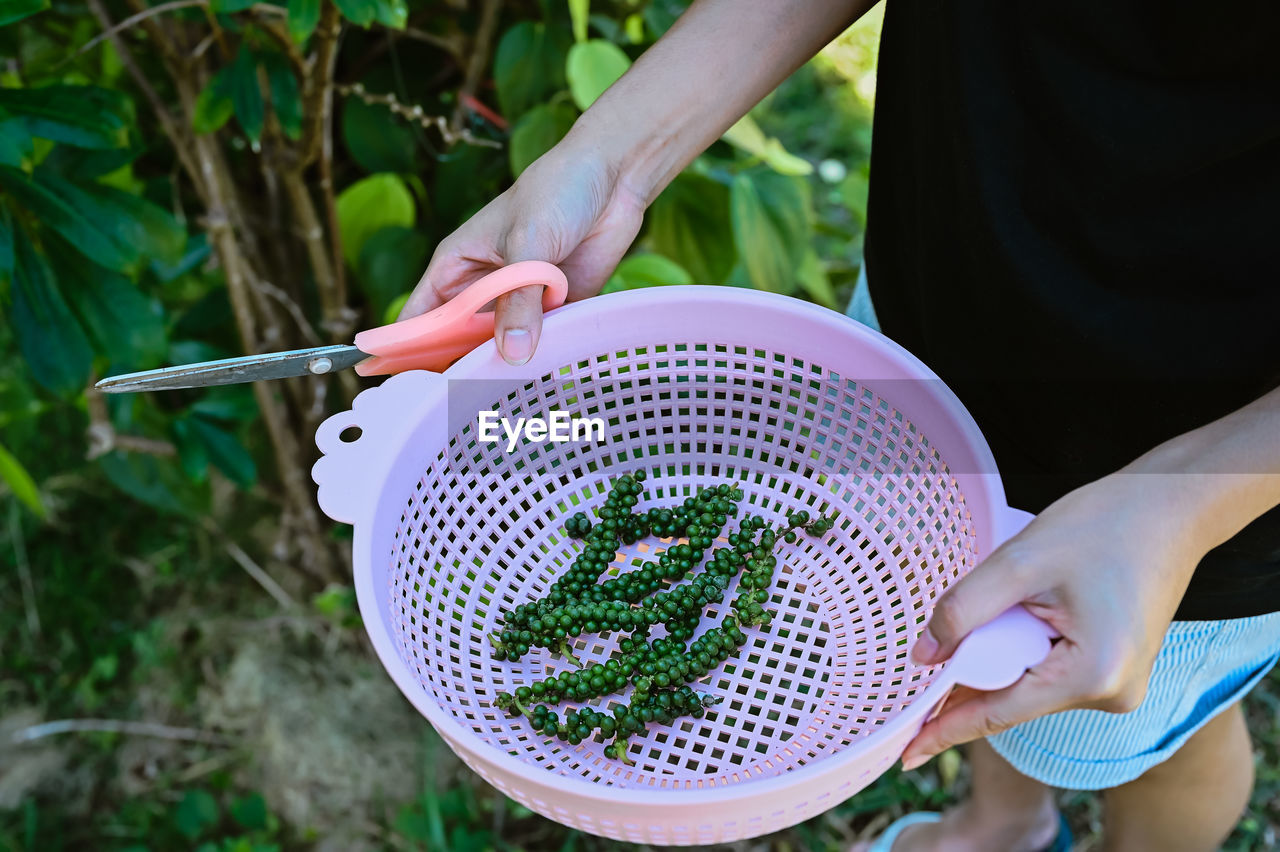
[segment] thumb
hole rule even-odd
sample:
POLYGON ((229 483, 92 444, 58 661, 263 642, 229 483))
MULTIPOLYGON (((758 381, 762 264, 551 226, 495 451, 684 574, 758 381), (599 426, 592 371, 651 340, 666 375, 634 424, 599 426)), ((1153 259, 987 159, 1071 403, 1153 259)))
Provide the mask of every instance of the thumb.
POLYGON ((912 657, 918 664, 934 664, 950 658, 960 641, 973 630, 992 620, 1013 605, 1023 602, 1027 596, 1035 591, 1029 588, 1028 573, 1022 567, 1024 559, 1006 544, 981 563, 951 588, 938 600, 928 623, 912 650, 912 657))
POLYGON ((528 362, 536 349, 541 334, 543 309, 542 304, 544 286, 539 284, 519 288, 499 297, 495 309, 495 338, 499 352, 510 365, 519 366, 528 362))
MULTIPOLYGON (((532 358, 540 338, 543 312, 542 303, 545 286, 531 285, 511 291, 496 300, 494 337, 500 354, 512 366, 524 365, 532 358)), ((558 263, 559 253, 545 246, 543 233, 526 230, 506 235, 503 247, 503 260, 508 265, 527 260, 537 260, 558 263)))

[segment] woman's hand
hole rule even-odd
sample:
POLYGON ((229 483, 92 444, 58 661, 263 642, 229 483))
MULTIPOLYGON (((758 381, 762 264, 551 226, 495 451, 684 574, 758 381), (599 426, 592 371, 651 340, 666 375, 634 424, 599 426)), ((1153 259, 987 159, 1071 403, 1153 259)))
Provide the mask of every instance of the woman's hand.
POLYGON ((1197 564, 1207 552, 1280 503, 1280 392, 1278 388, 1236 412, 1160 445, 1120 471, 1074 491, 1056 502, 942 596, 912 655, 920 663, 937 663, 949 658, 964 635, 1020 602, 1061 634, 1048 657, 1009 688, 994 692, 958 691, 905 749, 902 764, 911 769, 951 746, 987 736, 1046 714, 1077 708, 1119 712, 1133 710, 1143 700, 1156 655, 1197 564))
POLYGON ((1187 523, 1189 503, 1175 486, 1176 476, 1121 471, 1083 487, 1057 501, 940 598, 928 626, 911 653, 919 663, 937 663, 950 657, 962 637, 1018 602, 1061 634, 1048 657, 1011 687, 994 692, 956 691, 936 718, 928 722, 902 755, 904 768, 913 768, 951 746, 995 734, 1012 726, 1050 713, 1081 708, 1123 713, 1135 709, 1143 699, 1157 653, 1197 563, 1208 548, 1196 540, 1195 525, 1187 523))
MULTIPOLYGON (((847 0, 815 5, 804 0, 697 0, 652 48, 584 113, 565 140, 527 169, 512 187, 440 244, 399 318, 406 319, 438 306, 487 273, 515 261, 540 260, 557 264, 568 277, 570 300, 597 293, 638 232, 645 207, 690 162, 773 88, 866 10, 872 0, 847 0)), ((524 364, 533 354, 541 328, 541 287, 529 287, 498 299, 495 333, 500 353, 511 364, 524 364)))
MULTIPOLYGON (((570 300, 597 294, 639 231, 646 200, 630 187, 617 168, 590 148, 579 148, 572 135, 526 170, 511 188, 491 202, 438 245, 425 272, 400 313, 402 320, 438 307, 478 279, 503 266, 525 260, 544 260, 558 265, 568 278, 570 300)), ((536 285, 516 290, 498 299, 494 331, 500 353, 512 365, 524 364, 532 356, 540 335, 542 314, 542 286, 536 285)))

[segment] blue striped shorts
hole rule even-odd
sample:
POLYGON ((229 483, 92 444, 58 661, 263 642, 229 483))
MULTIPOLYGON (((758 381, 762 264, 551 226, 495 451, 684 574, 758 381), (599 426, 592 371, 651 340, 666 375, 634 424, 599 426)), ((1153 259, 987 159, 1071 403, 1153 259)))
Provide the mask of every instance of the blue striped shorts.
POLYGON ((1280 660, 1280 612, 1251 618, 1198 622, 1173 622, 1155 662, 1144 701, 1135 711, 1119 714, 1081 709, 1048 715, 1014 727, 988 739, 994 749, 1023 774, 1058 788, 1094 790, 1117 786, 1140 777, 1145 771, 1171 757, 1194 732, 1244 696, 1280 660))
MULTIPOLYGON (((1087 790, 1105 789, 1127 783, 1172 756, 1194 732, 1245 695, 1280 660, 1280 612, 1251 618, 1201 622, 1173 622, 1154 664, 1145 699, 1136 710, 1122 715, 1082 709, 1049 715, 1015 727, 988 739, 992 747, 1022 773, 1054 787, 1087 790)), ((847 315, 878 330, 864 272, 860 276, 847 315)))

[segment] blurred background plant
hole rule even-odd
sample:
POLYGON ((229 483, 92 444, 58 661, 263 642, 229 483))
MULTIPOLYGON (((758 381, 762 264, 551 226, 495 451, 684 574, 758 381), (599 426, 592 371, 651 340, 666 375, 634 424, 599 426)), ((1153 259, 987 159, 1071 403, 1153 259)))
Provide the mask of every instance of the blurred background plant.
MULTIPOLYGON (((354 330, 392 321, 437 243, 562 137, 579 114, 683 11, 681 0, 436 0, 167 0, 0 0, 0 353, 0 849, 620 849, 559 827, 500 797, 461 767, 402 699, 367 652, 350 586, 346 534, 318 513, 309 477, 314 427, 361 389, 351 373, 261 385, 108 397, 86 391, 98 377, 177 363, 350 340, 354 330)), ((842 308, 858 276, 879 23, 878 9, 804 67, 685 171, 653 205, 639 239, 606 289, 695 282, 762 288, 842 308)), ((821 819, 744 848, 838 849, 908 809, 939 806, 964 788, 965 768, 953 752, 920 772, 893 775, 821 819)), ((1233 841, 1239 849, 1270 847, 1280 779, 1263 769, 1256 804, 1233 841)), ((1086 838, 1098 820, 1092 798, 1078 795, 1065 802, 1086 838)), ((1275 722, 1273 693, 1263 690, 1252 712, 1275 722)))

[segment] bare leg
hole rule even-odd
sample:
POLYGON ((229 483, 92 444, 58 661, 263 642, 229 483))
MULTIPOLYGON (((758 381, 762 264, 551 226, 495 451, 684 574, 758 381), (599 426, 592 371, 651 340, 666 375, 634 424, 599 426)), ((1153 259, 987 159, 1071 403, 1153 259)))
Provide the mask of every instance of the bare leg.
POLYGON ((1167 761, 1147 771, 1141 778, 1105 792, 1105 849, 1127 852, 1210 852, 1219 848, 1238 821, 1249 799, 1255 777, 1250 739, 1239 703, 1215 717, 1199 730, 1167 761))
MULTIPOLYGON (((1020 774, 984 741, 977 741, 966 748, 973 775, 972 793, 969 799, 946 812, 941 822, 911 826, 895 842, 893 852, 988 852, 998 850, 1025 852, 1042 849, 1052 843, 1058 828, 1058 816, 1051 788, 1020 774)), ((859 852, 867 846, 854 847, 853 852, 859 852)))

